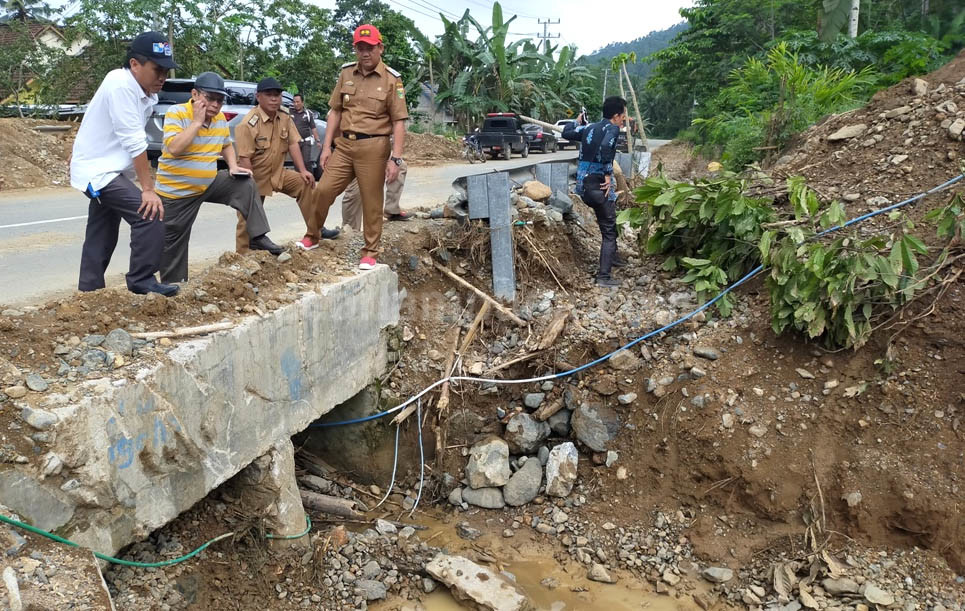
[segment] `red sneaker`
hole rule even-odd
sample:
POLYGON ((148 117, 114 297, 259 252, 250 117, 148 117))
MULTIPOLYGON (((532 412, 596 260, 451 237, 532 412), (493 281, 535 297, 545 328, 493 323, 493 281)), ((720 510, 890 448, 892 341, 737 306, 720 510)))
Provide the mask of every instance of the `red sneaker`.
POLYGON ((359 269, 364 270, 373 270, 377 263, 375 258, 371 257, 363 257, 359 264, 359 269))
POLYGON ((318 242, 307 236, 295 242, 296 246, 303 250, 308 251, 318 248, 318 242))

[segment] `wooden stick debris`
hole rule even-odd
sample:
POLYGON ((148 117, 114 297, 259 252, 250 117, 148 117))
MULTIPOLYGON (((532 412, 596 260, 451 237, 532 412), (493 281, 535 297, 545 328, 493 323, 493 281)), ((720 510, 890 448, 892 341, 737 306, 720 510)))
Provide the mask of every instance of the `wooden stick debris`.
POLYGON ((517 358, 493 368, 490 369, 483 374, 487 376, 507 368, 513 365, 529 360, 539 355, 543 354, 546 350, 542 350, 527 354, 521 357, 517 358))
POLYGON ((152 339, 182 337, 204 334, 231 329, 236 325, 231 322, 222 322, 212 324, 194 327, 186 327, 168 331, 144 332, 131 334, 132 337, 138 339, 152 339))
POLYGON ((545 404, 538 409, 533 415, 534 418, 539 421, 544 421, 562 409, 564 405, 563 399, 556 399, 555 401, 545 404))
POLYGON ((299 490, 303 504, 310 509, 351 519, 361 519, 365 516, 355 510, 356 502, 304 490, 299 490))
MULTIPOLYGON (((453 348, 447 360, 444 370, 445 377, 448 378, 452 373, 456 347, 459 337, 459 327, 452 327, 446 337, 456 336, 453 342, 453 348)), ((409 417, 419 406, 414 402, 397 414, 389 423, 398 425, 409 417)), ((448 389, 449 385, 448 380, 443 383, 440 397, 437 403, 437 407, 444 410, 448 404, 448 389), (445 405, 442 404, 445 399, 445 405)))
POLYGON ((553 346, 562 332, 569 317, 572 311, 569 307, 556 312, 551 320, 537 346, 537 350, 545 350, 553 346))
POLYGON ((477 295, 490 303, 498 311, 506 316, 517 325, 522 327, 526 326, 526 322, 521 319, 510 310, 501 304, 495 299, 473 285, 436 262, 433 262, 434 267, 465 288, 469 289, 477 295))
POLYGON ((472 323, 459 349, 459 356, 463 355, 469 347, 474 339, 482 322, 491 309, 491 303, 487 301, 484 301, 472 323))

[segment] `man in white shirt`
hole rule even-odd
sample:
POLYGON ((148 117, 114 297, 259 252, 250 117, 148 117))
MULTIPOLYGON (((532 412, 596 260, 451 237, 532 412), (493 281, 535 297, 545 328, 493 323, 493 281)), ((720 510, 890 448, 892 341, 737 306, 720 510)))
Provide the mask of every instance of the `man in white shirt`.
POLYGON ((165 236, 163 204, 155 191, 147 155, 145 126, 169 71, 176 68, 166 36, 157 32, 147 32, 134 39, 129 47, 124 67, 107 74, 90 102, 76 137, 70 164, 71 185, 85 193, 90 200, 78 289, 82 291, 92 291, 105 287, 104 274, 116 246, 121 218, 131 226, 131 256, 126 281, 129 290, 143 295, 152 291, 169 297, 178 293, 178 286, 159 283, 155 277, 160 265, 165 236), (140 185, 140 191, 134 184, 135 179, 140 185))

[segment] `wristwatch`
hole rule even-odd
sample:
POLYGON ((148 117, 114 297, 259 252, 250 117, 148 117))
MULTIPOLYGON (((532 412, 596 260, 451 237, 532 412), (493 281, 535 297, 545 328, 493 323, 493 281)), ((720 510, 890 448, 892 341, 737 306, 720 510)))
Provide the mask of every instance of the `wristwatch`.
POLYGON ((389 160, 393 162, 397 166, 401 166, 403 161, 403 158, 390 155, 389 160))

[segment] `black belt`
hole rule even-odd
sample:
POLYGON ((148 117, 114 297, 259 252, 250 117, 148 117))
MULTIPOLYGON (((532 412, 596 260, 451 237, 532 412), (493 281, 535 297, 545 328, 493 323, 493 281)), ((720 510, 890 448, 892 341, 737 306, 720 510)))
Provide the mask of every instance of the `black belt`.
POLYGON ((369 138, 380 137, 389 137, 389 134, 365 134, 353 132, 342 132, 342 136, 350 140, 360 140, 369 138))

